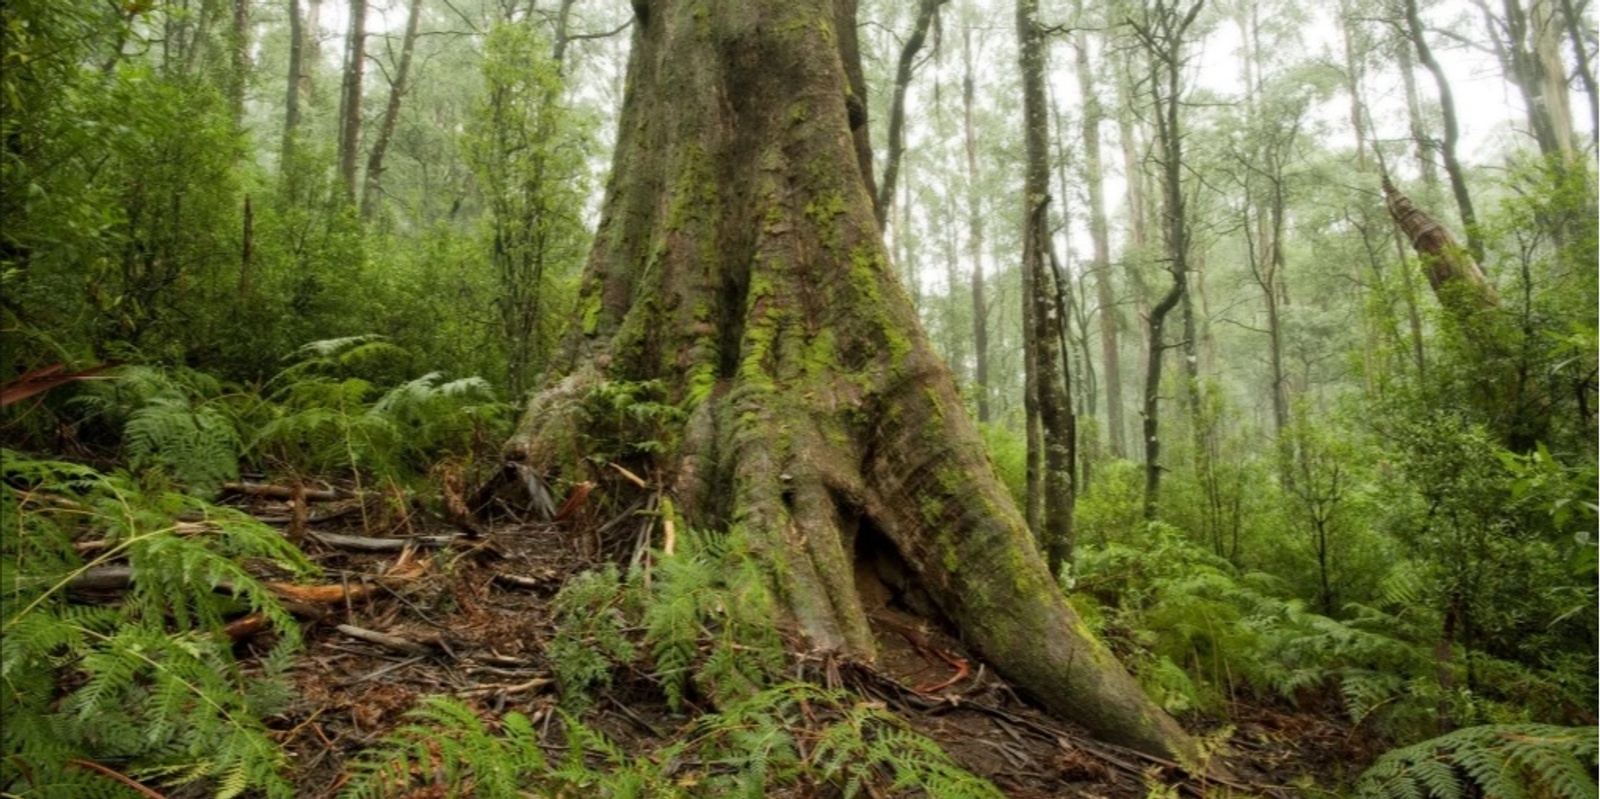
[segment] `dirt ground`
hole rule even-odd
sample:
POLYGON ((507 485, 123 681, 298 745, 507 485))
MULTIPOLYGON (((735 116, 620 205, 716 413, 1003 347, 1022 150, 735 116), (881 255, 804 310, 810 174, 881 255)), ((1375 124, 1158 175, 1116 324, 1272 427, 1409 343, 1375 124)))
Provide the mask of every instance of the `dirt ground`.
MULTIPOLYGON (((350 599, 300 608, 307 644, 292 672, 296 693, 292 707, 268 722, 291 753, 294 779, 304 797, 333 797, 350 778, 350 767, 362 752, 396 729, 425 695, 446 694, 466 701, 487 720, 515 710, 536 719, 549 716, 558 702, 546 648, 555 631, 551 601, 567 579, 610 559, 624 564, 638 545, 633 525, 578 515, 577 524, 503 521, 479 526, 476 538, 424 513, 350 513, 318 525, 314 511, 303 546, 350 599), (318 540, 327 533, 361 533, 368 537, 405 538, 432 546, 368 553, 318 540)), ((1176 765, 1099 742, 1032 706, 953 639, 903 609, 886 608, 871 615, 881 648, 877 664, 839 663, 825 670, 797 655, 793 667, 809 675, 829 674, 843 685, 903 716, 913 728, 938 742, 959 765, 988 779, 1014 799, 1042 797, 1281 796, 1332 795, 1314 786, 1346 782, 1373 756, 1359 734, 1313 713, 1239 704, 1229 710, 1231 728, 1187 718, 1191 730, 1221 743, 1218 753, 1235 779, 1227 785, 1187 781, 1176 765)), ((641 662, 601 693, 582 719, 630 752, 652 751, 688 727, 684 715, 672 713, 641 662)), ((272 640, 268 630, 238 644, 245 658, 272 640)), ((284 517, 283 508, 258 498, 248 508, 258 515, 284 517)))

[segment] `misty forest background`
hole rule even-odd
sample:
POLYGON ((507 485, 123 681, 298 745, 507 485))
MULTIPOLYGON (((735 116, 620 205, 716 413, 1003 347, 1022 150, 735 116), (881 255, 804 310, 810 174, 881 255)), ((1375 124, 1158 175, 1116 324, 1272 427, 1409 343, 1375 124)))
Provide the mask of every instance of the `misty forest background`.
MULTIPOLYGON (((1014 5, 998 0, 861 1, 861 33, 885 241, 931 340, 946 358, 1018 504, 1038 520, 1040 427, 1029 407, 1027 308, 1046 307, 1059 326, 1060 391, 1034 395, 1070 407, 1076 453, 1072 536, 1051 546, 1063 591, 1160 704, 1189 723, 1223 730, 1237 702, 1265 703, 1332 718, 1393 751, 1359 780, 1367 762, 1305 780, 1303 791, 1447 796, 1477 782, 1495 795, 1594 796, 1597 648, 1596 28, 1589 0, 1042 2, 1036 16, 1050 105, 1049 279, 1031 280, 1022 268, 1024 142, 1014 5), (1422 258, 1386 206, 1385 178, 1458 243, 1422 258)), ((272 679, 241 680, 230 649, 199 642, 228 612, 209 591, 223 580, 288 632, 296 624, 240 563, 263 558, 292 571, 311 567, 282 537, 239 519, 196 537, 180 523, 243 474, 391 487, 437 505, 499 467, 498 448, 580 318, 578 286, 606 178, 630 35, 628 4, 590 0, 8 0, 0 11, 0 308, 3 470, 4 738, 0 791, 27 797, 130 790, 80 763, 218 792, 295 793, 268 727, 272 679), (112 554, 142 559, 151 578, 116 609, 73 603, 63 585, 112 554)), ((651 425, 676 411, 657 385, 611 385, 592 411, 633 439, 589 454, 666 450, 651 425)), ((266 671, 287 667, 300 639, 285 631, 266 671)), ((432 705, 437 724, 468 723, 432 705)))

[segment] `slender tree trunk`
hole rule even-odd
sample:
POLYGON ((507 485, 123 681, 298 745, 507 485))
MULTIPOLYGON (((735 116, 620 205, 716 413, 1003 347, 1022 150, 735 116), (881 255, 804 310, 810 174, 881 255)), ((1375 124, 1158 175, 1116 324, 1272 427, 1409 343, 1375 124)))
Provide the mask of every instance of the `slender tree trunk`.
POLYGON ((351 205, 355 204, 362 120, 362 85, 365 61, 365 19, 367 8, 366 0, 350 0, 350 25, 347 40, 341 97, 338 158, 339 172, 344 198, 351 205))
POLYGON ((304 51, 302 59, 302 96, 308 101, 315 103, 314 65, 319 64, 322 54, 320 27, 324 0, 305 0, 305 16, 302 29, 304 51))
POLYGON ((1595 74, 1590 62, 1587 46, 1582 31, 1583 20, 1574 7, 1572 0, 1560 0, 1561 15, 1569 43, 1573 51, 1579 79, 1582 84, 1589 103, 1590 111, 1591 145, 1600 147, 1600 89, 1597 85, 1595 74))
MULTIPOLYGON (((1130 62, 1132 55, 1126 52, 1118 62, 1120 100, 1117 115, 1118 131, 1126 189, 1126 205, 1128 221, 1128 235, 1122 259, 1138 318, 1146 322, 1145 329, 1149 331, 1151 293, 1141 271, 1141 263, 1148 244, 1145 192, 1145 177, 1134 119, 1135 94, 1130 62)), ((1146 336, 1140 336, 1140 361, 1148 365, 1154 342, 1146 336)))
POLYGON ((1365 173, 1368 169, 1366 113, 1363 86, 1364 68, 1361 55, 1357 50, 1357 34, 1360 22, 1350 0, 1340 0, 1340 17, 1345 67, 1346 89, 1349 95, 1350 105, 1349 116, 1355 141, 1358 171, 1365 173))
POLYGON ((1084 180, 1087 187, 1090 216, 1090 232, 1093 251, 1092 271, 1094 275, 1105 391, 1106 421, 1110 454, 1116 458, 1127 458, 1118 334, 1120 325, 1118 308, 1110 274, 1109 240, 1104 195, 1104 182, 1099 126, 1105 115, 1094 88, 1087 33, 1081 28, 1075 31, 1076 68, 1083 105, 1083 144, 1085 156, 1084 180))
POLYGON ((952 200, 948 205, 942 205, 944 258, 946 270, 946 294, 941 306, 941 331, 946 343, 944 349, 954 377, 959 385, 964 382, 967 370, 966 343, 965 331, 961 330, 959 310, 956 302, 957 288, 962 282, 959 270, 961 255, 956 236, 958 225, 959 210, 956 201, 952 200))
POLYGON ((362 219, 370 219, 376 210, 382 191, 382 177, 386 152, 396 129, 404 95, 409 90, 408 81, 419 25, 422 0, 411 0, 400 55, 385 111, 377 136, 371 148, 367 162, 361 206, 362 219))
POLYGON ((905 99, 914 70, 916 57, 925 42, 928 30, 938 10, 947 0, 921 0, 912 32, 902 47, 897 65, 888 132, 888 149, 882 181, 879 186, 875 204, 881 226, 885 221, 888 205, 894 195, 904 149, 905 99))
POLYGON ((254 264, 254 218, 251 197, 246 195, 243 202, 241 259, 238 286, 238 294, 242 297, 248 297, 253 291, 252 279, 254 264))
POLYGON ((974 94, 973 59, 971 43, 971 28, 963 30, 963 123, 967 178, 968 241, 972 275, 971 281, 973 337, 975 356, 974 388, 977 398, 977 418, 980 423, 990 422, 988 343, 988 309, 982 260, 983 252, 983 221, 981 211, 977 164, 977 140, 973 118, 974 94))
POLYGON ((288 0, 290 35, 287 82, 285 96, 285 113, 279 162, 281 173, 290 170, 295 151, 295 144, 301 113, 302 76, 305 38, 299 0, 288 0))
POLYGON ((1439 184, 1436 165, 1432 155, 1434 142, 1427 129, 1416 81, 1414 65, 1412 61, 1410 39, 1406 39, 1397 43, 1397 59, 1407 108, 1410 132, 1414 145, 1414 150, 1426 191, 1432 196, 1437 193, 1439 184))
POLYGON ((1185 11, 1159 0, 1147 7, 1141 21, 1132 24, 1150 62, 1149 83, 1153 106, 1162 173, 1163 225, 1172 285, 1149 314, 1149 347, 1144 400, 1144 429, 1146 458, 1145 516, 1153 519, 1158 515, 1160 478, 1159 395, 1162 356, 1166 347, 1163 336, 1166 317, 1187 296, 1189 233, 1182 179, 1183 135, 1181 124, 1181 83, 1184 64, 1183 46, 1187 32, 1202 8, 1205 0, 1195 0, 1185 11))
POLYGON ((552 60, 556 65, 557 69, 565 73, 565 54, 570 42, 569 27, 571 11, 577 0, 560 0, 555 16, 552 49, 552 60))
POLYGON ((1026 160, 1024 185, 1023 266, 1031 291, 1025 302, 1030 306, 1034 343, 1035 388, 1043 442, 1043 526, 1038 530, 1051 573, 1056 573, 1072 556, 1073 471, 1072 410, 1061 344, 1063 319, 1054 299, 1054 278, 1049 269, 1053 246, 1049 225, 1050 176, 1049 153, 1050 118, 1044 84, 1044 35, 1037 21, 1037 0, 1018 0, 1017 25, 1022 83, 1026 160))
POLYGON ((243 130, 246 90, 250 69, 250 0, 233 0, 233 22, 230 40, 231 67, 229 78, 229 97, 235 130, 243 130))
POLYGON ((878 648, 855 585, 851 559, 858 545, 885 547, 906 562, 908 575, 928 593, 934 614, 999 671, 1051 710, 1078 721, 1099 737, 1169 758, 1195 758, 1195 745, 1091 636, 1060 593, 987 459, 979 434, 889 265, 846 100, 847 64, 860 58, 841 32, 855 27, 853 2, 834 0, 755 0, 729 5, 639 0, 613 167, 579 301, 586 321, 556 382, 534 398, 509 449, 533 468, 585 468, 561 455, 583 428, 578 401, 606 380, 657 381, 686 414, 671 451, 639 463, 672 487, 688 523, 733 531, 767 564, 777 599, 812 647, 871 660, 878 648))
POLYGON ((1474 261, 1482 262, 1484 253, 1483 244, 1477 229, 1477 222, 1471 196, 1467 188, 1464 170, 1457 157, 1459 131, 1453 93, 1445 75, 1429 47, 1417 7, 1417 0, 1403 0, 1408 33, 1419 61, 1433 76, 1437 89, 1443 118, 1444 136, 1440 150, 1468 241, 1468 249, 1474 261))

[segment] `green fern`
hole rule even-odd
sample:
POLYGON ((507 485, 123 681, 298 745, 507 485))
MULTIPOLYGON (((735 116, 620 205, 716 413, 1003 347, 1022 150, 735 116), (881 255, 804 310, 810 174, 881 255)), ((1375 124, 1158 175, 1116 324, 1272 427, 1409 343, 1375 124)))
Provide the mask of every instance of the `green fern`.
POLYGON ((568 581, 554 601, 558 624, 556 634, 549 646, 549 654, 564 703, 568 708, 581 709, 590 703, 589 691, 596 685, 610 684, 615 667, 632 663, 637 656, 636 644, 625 632, 632 624, 633 594, 623 582, 616 567, 609 563, 603 570, 582 573, 568 581))
POLYGON ((258 580, 238 564, 249 558, 296 574, 310 573, 310 564, 280 534, 233 511, 213 508, 187 495, 141 492, 127 475, 102 475, 81 466, 33 459, 5 450, 0 505, 0 593, 4 636, 0 643, 0 704, 7 752, 19 754, 0 763, 0 791, 19 796, 77 796, 85 783, 107 779, 73 765, 74 760, 117 763, 124 773, 169 784, 205 783, 217 797, 237 796, 250 787, 276 797, 294 793, 282 772, 285 758, 260 721, 288 696, 280 681, 299 642, 297 624, 258 580), (277 644, 249 675, 235 661, 222 628, 225 614, 249 611, 264 614, 278 631, 277 644), (125 558, 134 573, 133 583, 118 606, 75 605, 67 590, 72 579, 92 567, 125 558), (77 536, 103 540, 100 556, 87 563, 71 546, 77 536), (201 521, 173 524, 179 514, 201 521))
POLYGON ((71 403, 88 421, 118 427, 130 467, 136 471, 159 466, 195 494, 210 495, 224 482, 237 478, 242 447, 235 401, 243 395, 226 393, 224 386, 211 376, 183 369, 166 370, 145 366, 127 366, 118 370, 116 380, 94 385, 71 403))
POLYGON ((465 455, 484 441, 503 439, 510 407, 495 400, 489 383, 476 377, 445 381, 439 373, 430 373, 383 390, 383 383, 361 376, 365 372, 381 377, 381 371, 364 368, 374 362, 389 362, 404 355, 404 350, 373 337, 354 337, 310 344, 296 353, 301 358, 269 381, 272 404, 248 450, 255 456, 268 458, 303 472, 346 471, 395 478, 425 474, 429 466, 450 454, 465 455))
POLYGON ((905 722, 876 704, 852 702, 846 694, 803 683, 789 683, 758 692, 717 712, 696 718, 673 742, 653 751, 630 755, 602 733, 569 715, 561 729, 565 756, 556 761, 547 758, 532 720, 513 712, 490 724, 458 699, 431 696, 412 715, 414 720, 364 757, 345 796, 356 799, 402 796, 418 785, 440 786, 451 795, 469 794, 487 799, 533 795, 623 797, 764 797, 790 788, 809 793, 829 784, 849 797, 864 795, 938 796, 942 799, 997 799, 1002 795, 994 786, 955 765, 936 743, 912 731, 905 722))
POLYGON ((1536 724, 1472 726, 1382 755, 1358 780, 1354 790, 1361 799, 1459 799, 1476 795, 1501 799, 1592 799, 1600 794, 1596 781, 1597 747, 1600 731, 1593 727, 1571 728, 1536 724))

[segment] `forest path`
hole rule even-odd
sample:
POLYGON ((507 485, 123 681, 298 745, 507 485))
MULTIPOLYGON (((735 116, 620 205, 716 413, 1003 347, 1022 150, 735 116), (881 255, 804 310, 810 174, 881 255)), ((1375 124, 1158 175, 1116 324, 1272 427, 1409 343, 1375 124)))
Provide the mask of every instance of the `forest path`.
MULTIPOLYGON (((361 519, 343 515, 346 530, 313 527, 306 548, 331 584, 379 586, 361 599, 326 606, 322 617, 304 622, 306 645, 291 673, 296 696, 287 712, 268 720, 291 754, 291 773, 302 797, 337 796, 360 756, 409 721, 406 715, 429 695, 447 695, 465 702, 492 726, 504 713, 519 711, 538 723, 553 762, 566 750, 549 647, 557 628, 554 598, 569 578, 612 561, 625 567, 639 548, 639 525, 578 517, 577 524, 496 522, 475 539, 456 535, 445 523, 413 512, 386 535, 447 544, 379 554, 320 544, 320 536, 359 533, 361 519)), ((801 655, 790 657, 795 678, 835 684, 904 718, 914 730, 936 741, 957 764, 989 780, 1012 798, 1201 796, 1208 786, 1185 781, 1177 768, 1132 751, 1104 744, 1038 710, 952 639, 907 609, 886 605, 870 616, 881 646, 877 667, 801 655)), ((1301 796, 1291 785, 1309 771, 1338 781, 1353 745, 1349 731, 1312 714, 1235 705, 1225 761, 1252 789, 1231 795, 1301 796)), ((634 757, 646 756, 691 730, 697 697, 687 697, 685 712, 671 712, 641 646, 638 660, 616 671, 610 685, 592 690, 595 700, 579 718, 634 757)), ((247 665, 252 647, 265 652, 264 640, 240 643, 247 665)), ((785 794, 789 796, 833 796, 833 789, 785 794)), ((396 796, 434 796, 424 791, 396 796)))

